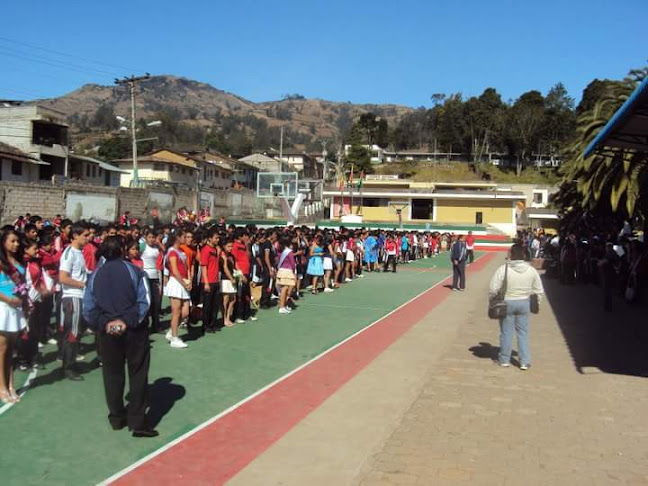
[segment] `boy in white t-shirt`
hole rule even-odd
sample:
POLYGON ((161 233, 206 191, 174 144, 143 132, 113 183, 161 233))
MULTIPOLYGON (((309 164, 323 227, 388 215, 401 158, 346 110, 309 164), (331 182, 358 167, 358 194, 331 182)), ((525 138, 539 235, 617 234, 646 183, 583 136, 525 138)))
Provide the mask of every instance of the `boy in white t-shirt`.
POLYGON ((82 250, 87 242, 89 231, 85 226, 74 224, 70 232, 70 244, 65 249, 61 257, 59 269, 59 281, 61 285, 61 321, 62 332, 58 340, 63 362, 63 368, 66 378, 75 381, 84 380, 73 368, 78 351, 81 328, 83 294, 87 279, 87 272, 85 260, 82 250))

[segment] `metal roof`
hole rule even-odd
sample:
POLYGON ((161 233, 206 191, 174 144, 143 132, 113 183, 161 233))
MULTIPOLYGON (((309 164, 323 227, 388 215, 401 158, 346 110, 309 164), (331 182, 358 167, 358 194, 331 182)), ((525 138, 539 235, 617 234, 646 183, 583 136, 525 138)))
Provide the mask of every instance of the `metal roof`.
POLYGON ((648 150, 648 78, 645 78, 621 107, 617 111, 587 147, 583 154, 586 159, 596 151, 604 147, 609 147, 640 150, 648 150))
POLYGON ((70 154, 69 157, 71 159, 75 159, 80 160, 91 163, 97 164, 101 168, 107 171, 112 172, 128 173, 128 171, 120 169, 117 167, 100 160, 91 157, 74 154, 70 154))

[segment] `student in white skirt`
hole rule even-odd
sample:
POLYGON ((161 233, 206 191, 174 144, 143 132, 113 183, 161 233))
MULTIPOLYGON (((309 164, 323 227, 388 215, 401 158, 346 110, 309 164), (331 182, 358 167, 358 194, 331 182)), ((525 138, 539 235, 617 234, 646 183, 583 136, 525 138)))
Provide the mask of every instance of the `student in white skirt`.
POLYGON ((333 243, 330 235, 327 234, 324 239, 323 245, 324 251, 323 261, 324 279, 324 292, 329 293, 335 291, 331 286, 331 277, 333 269, 333 258, 332 258, 334 254, 333 243))
POLYGON ((221 292, 223 300, 223 323, 225 327, 232 327, 236 324, 231 320, 237 294, 237 283, 235 273, 235 260, 232 254, 233 242, 233 238, 228 237, 222 241, 222 246, 220 266, 222 274, 221 281, 221 292))
POLYGON ((187 344, 178 337, 178 330, 181 320, 187 319, 189 315, 190 292, 192 287, 187 264, 187 257, 185 253, 180 250, 180 245, 185 244, 185 232, 179 228, 175 234, 170 235, 168 241, 169 245, 169 249, 165 257, 165 267, 169 272, 169 276, 166 284, 164 288, 164 295, 169 298, 171 306, 171 326, 166 335, 166 339, 170 342, 170 346, 177 349, 186 348, 187 344))
POLYGON ((20 260, 21 256, 19 235, 13 230, 4 230, 0 237, 0 400, 3 404, 20 402, 20 397, 14 387, 13 365, 12 361, 14 348, 18 334, 26 327, 27 322, 23 311, 27 289, 25 283, 25 269, 20 260))

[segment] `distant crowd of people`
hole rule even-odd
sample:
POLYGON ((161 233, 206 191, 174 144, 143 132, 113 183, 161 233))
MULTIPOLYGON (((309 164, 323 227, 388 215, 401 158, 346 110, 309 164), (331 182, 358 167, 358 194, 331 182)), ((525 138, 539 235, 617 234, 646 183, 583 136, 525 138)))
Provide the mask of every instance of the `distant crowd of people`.
POLYGON ((612 311, 616 300, 624 300, 631 303, 640 299, 648 281, 648 254, 644 239, 644 235, 633 230, 630 221, 625 221, 621 228, 604 229, 585 227, 560 234, 549 235, 543 230, 521 232, 518 236, 519 241, 526 250, 529 258, 540 258, 546 261, 548 275, 557 277, 565 285, 582 284, 591 284, 598 285, 602 292, 602 305, 605 311, 612 311))

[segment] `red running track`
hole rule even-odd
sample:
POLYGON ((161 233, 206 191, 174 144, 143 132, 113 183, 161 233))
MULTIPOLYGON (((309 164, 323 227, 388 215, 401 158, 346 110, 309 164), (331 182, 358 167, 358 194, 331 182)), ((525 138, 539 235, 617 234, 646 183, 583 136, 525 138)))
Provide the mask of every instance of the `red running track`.
MULTIPOLYGON (((215 421, 172 446, 154 454, 137 467, 126 471, 111 484, 122 485, 175 485, 179 483, 196 485, 207 484, 211 485, 222 484, 239 472, 369 364, 397 339, 417 323, 449 295, 449 290, 442 285, 447 278, 354 337, 215 421)), ((491 252, 476 260, 468 269, 469 274, 481 270, 496 254, 491 252)))

